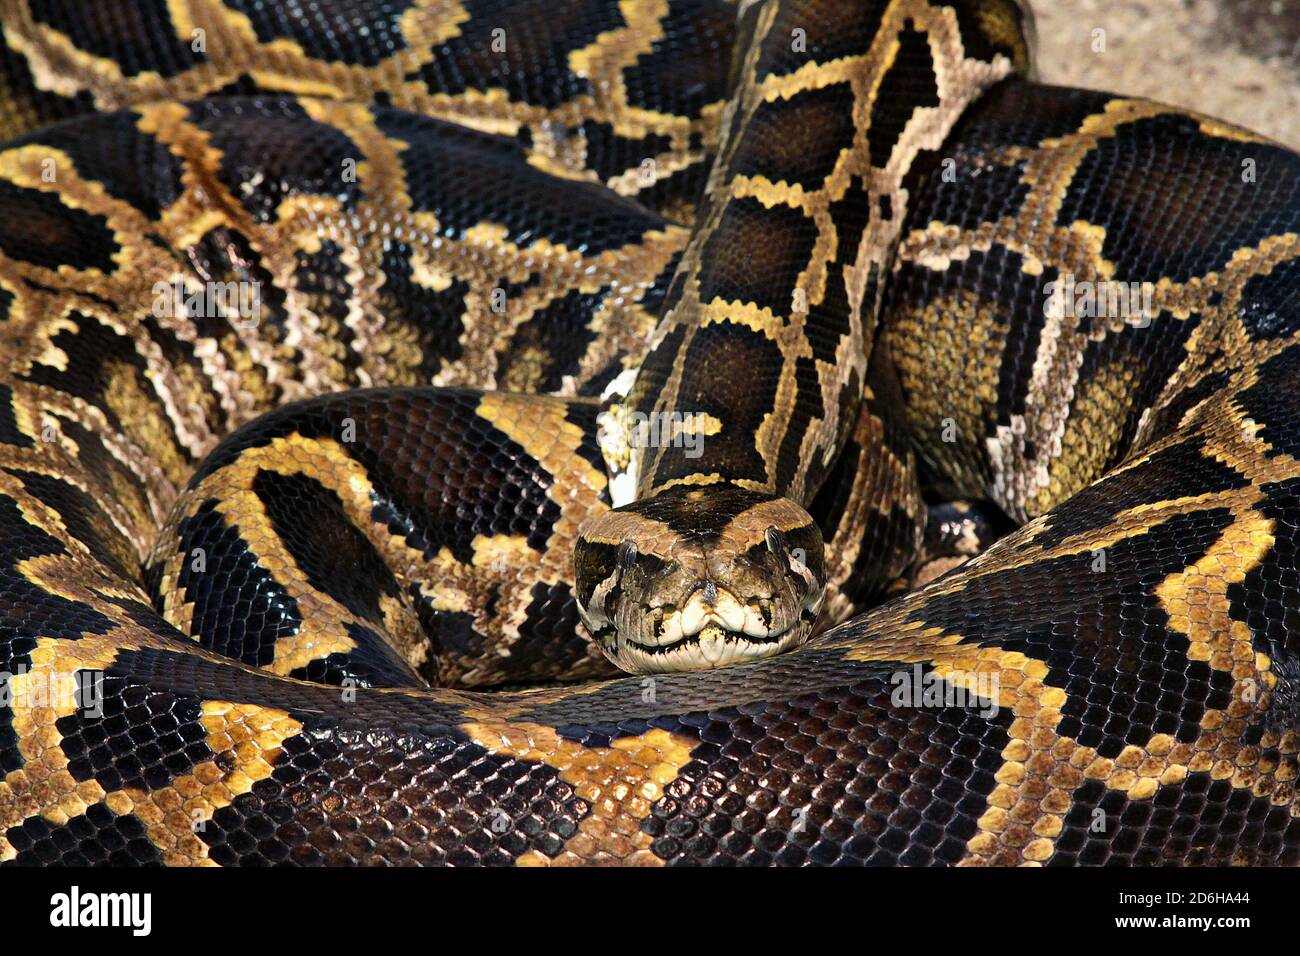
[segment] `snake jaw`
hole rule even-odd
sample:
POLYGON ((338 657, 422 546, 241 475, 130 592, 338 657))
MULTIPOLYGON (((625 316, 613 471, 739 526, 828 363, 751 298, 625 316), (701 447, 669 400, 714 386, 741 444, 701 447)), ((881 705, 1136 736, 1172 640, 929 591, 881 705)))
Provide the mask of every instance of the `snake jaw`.
POLYGON ((764 658, 796 647, 808 640, 823 602, 824 590, 809 594, 807 605, 789 626, 775 631, 752 605, 743 605, 727 592, 720 592, 716 606, 705 606, 701 588, 684 609, 665 616, 660 608, 649 609, 644 618, 653 625, 640 631, 648 638, 644 641, 636 637, 615 637, 611 657, 623 669, 638 673, 666 672, 709 669, 764 658))
POLYGON ((762 658, 796 647, 808 639, 825 599, 821 535, 804 510, 793 501, 736 489, 715 488, 663 494, 604 514, 584 525, 575 557, 578 605, 581 619, 607 656, 622 669, 637 673, 705 669, 762 658))

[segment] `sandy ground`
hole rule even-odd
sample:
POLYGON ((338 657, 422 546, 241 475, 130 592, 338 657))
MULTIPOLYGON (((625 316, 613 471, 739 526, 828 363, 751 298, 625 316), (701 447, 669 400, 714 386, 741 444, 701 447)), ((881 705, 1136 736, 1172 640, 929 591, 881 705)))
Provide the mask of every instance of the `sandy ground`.
POLYGON ((1037 60, 1039 77, 1042 81, 1144 96, 1186 107, 1242 125, 1300 150, 1300 0, 1028 0, 1034 9, 1038 35, 1037 60))

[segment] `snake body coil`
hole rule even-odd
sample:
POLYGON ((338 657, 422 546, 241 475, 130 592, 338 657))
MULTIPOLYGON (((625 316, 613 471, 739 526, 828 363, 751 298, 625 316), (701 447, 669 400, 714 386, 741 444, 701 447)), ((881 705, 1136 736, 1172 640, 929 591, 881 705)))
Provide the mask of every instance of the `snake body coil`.
POLYGON ((704 0, 257 3, 211 0, 122 5, 0 0, 0 377, 0 863, 882 864, 1296 863, 1300 564, 1300 157, 1241 129, 1156 103, 1040 85, 1027 78, 1029 21, 1013 0, 770 0, 741 7, 704 0), (956 568, 993 521, 986 502, 1022 525, 956 568), (606 655, 634 670, 712 669, 619 678, 606 655), (938 542, 949 562, 916 569, 938 542), (928 584, 881 604, 905 580, 928 584))

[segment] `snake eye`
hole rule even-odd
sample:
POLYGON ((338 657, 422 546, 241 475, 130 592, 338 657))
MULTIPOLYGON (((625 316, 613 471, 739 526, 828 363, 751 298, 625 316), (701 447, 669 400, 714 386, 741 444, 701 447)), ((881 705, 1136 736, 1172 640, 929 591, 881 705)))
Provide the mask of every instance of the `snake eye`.
POLYGON ((765 541, 769 550, 778 554, 784 549, 785 545, 784 535, 775 528, 768 528, 765 533, 765 541))
POLYGON ((630 540, 625 540, 618 548, 616 557, 617 567, 622 571, 627 570, 635 561, 638 555, 638 550, 634 541, 630 540))

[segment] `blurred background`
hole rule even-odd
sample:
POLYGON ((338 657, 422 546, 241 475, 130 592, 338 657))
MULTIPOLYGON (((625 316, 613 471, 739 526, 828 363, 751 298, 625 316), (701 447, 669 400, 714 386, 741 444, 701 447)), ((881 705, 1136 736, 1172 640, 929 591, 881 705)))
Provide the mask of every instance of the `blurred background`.
POLYGON ((1300 150, 1300 0, 1031 0, 1038 28, 1037 64, 1042 81, 1146 96, 1228 120, 1300 150), (1104 30, 1104 50, 1094 50, 1094 30, 1104 30))

